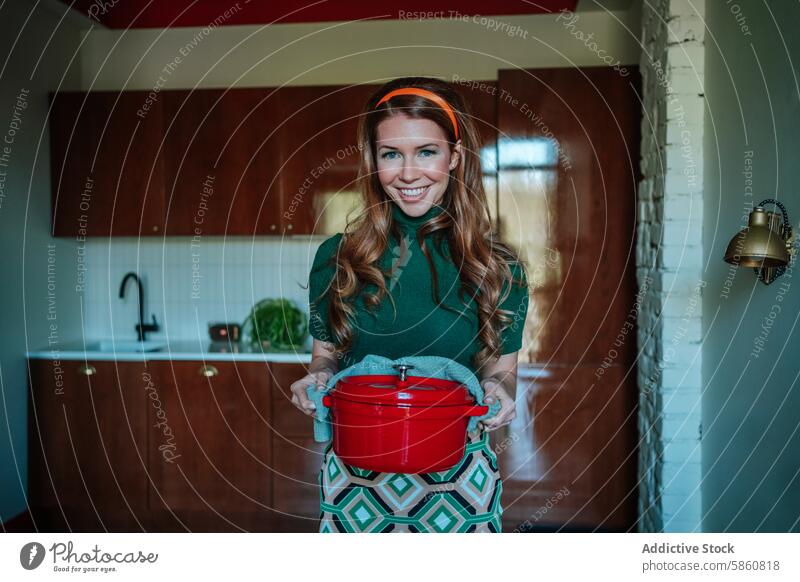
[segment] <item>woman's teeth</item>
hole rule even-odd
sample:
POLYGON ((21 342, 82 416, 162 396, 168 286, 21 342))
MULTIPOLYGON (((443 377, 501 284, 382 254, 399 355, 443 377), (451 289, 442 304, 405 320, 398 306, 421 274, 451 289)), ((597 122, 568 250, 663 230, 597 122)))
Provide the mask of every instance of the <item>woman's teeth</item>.
POLYGON ((400 188, 399 190, 403 196, 408 197, 419 197, 423 195, 427 189, 427 187, 422 187, 424 188, 406 189, 400 188))

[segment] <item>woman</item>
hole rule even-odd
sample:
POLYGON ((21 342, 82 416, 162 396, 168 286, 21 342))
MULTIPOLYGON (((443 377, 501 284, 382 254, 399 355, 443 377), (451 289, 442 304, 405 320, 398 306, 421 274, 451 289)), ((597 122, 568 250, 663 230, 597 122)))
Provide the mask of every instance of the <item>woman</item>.
POLYGON ((528 303, 526 274, 517 253, 494 238, 481 176, 479 135, 462 97, 445 81, 411 76, 386 83, 368 101, 359 122, 359 143, 362 157, 359 178, 365 211, 347 230, 324 241, 317 251, 309 280, 313 350, 309 374, 291 385, 294 405, 313 416, 314 406, 305 393, 309 385, 321 387, 338 371, 373 353, 393 359, 415 355, 436 355, 450 358, 470 368, 480 379, 488 402, 501 401, 499 414, 482 423, 480 434, 468 434, 466 454, 460 464, 449 471, 419 475, 403 475, 365 471, 344 464, 327 445, 321 473, 321 531, 459 531, 500 532, 502 484, 487 433, 510 423, 515 416, 514 398, 518 355, 528 303))

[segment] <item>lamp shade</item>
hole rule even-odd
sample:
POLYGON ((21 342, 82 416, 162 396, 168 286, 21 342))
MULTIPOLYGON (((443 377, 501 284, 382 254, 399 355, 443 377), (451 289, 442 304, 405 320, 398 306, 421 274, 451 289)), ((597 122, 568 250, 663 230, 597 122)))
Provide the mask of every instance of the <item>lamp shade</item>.
POLYGON ((770 227, 770 219, 768 214, 762 207, 756 207, 749 215, 749 227, 738 232, 729 243, 725 253, 724 260, 729 263, 744 267, 767 268, 779 267, 788 264, 791 258, 784 239, 781 235, 770 227))

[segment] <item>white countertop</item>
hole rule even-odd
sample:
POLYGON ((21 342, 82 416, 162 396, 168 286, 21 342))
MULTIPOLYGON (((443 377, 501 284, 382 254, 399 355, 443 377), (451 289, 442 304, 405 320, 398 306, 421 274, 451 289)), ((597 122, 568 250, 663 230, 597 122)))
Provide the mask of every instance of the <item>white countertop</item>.
POLYGON ((261 351, 242 344, 234 344, 234 352, 228 343, 212 343, 209 339, 203 340, 186 340, 160 341, 165 345, 156 351, 136 351, 126 346, 137 343, 129 340, 117 341, 121 347, 115 350, 96 349, 96 345, 102 341, 111 343, 111 340, 100 340, 65 342, 27 352, 27 357, 31 359, 74 360, 107 360, 116 361, 169 360, 230 361, 260 361, 284 363, 311 363, 311 353, 307 351, 261 351))

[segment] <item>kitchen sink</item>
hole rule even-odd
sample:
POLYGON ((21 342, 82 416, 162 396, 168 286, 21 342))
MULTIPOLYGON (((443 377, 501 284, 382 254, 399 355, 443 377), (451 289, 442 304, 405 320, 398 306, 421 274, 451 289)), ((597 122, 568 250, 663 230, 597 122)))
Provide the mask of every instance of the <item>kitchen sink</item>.
POLYGON ((127 352, 149 352, 158 351, 166 347, 166 343, 159 341, 144 341, 144 342, 133 340, 103 340, 86 344, 86 351, 122 353, 127 352))

